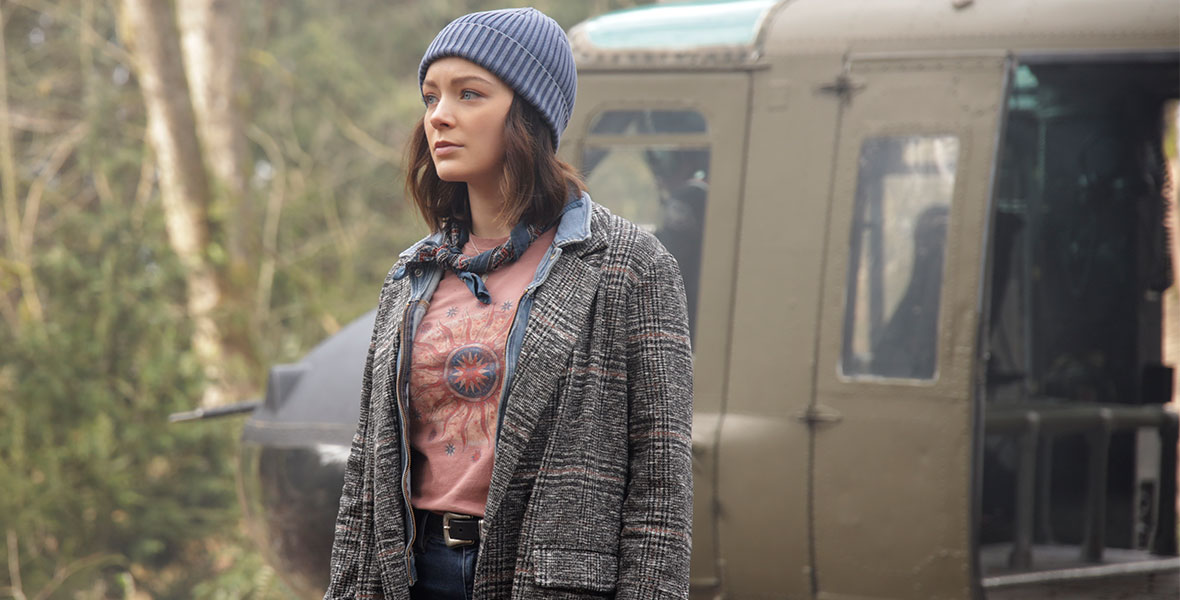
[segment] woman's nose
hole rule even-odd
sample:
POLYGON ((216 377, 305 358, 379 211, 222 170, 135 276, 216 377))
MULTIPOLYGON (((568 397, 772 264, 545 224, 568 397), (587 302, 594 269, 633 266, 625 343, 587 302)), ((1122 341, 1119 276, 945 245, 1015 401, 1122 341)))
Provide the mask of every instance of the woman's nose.
POLYGON ((442 129, 450 127, 454 124, 454 116, 451 108, 451 101, 439 97, 429 117, 429 121, 432 127, 436 129, 442 129))

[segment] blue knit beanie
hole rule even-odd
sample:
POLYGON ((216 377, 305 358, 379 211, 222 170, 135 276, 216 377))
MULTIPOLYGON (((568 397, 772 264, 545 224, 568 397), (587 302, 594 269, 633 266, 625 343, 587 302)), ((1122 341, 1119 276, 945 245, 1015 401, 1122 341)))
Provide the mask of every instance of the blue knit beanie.
POLYGON ((420 64, 419 79, 420 88, 430 63, 441 58, 455 56, 469 60, 492 72, 517 93, 537 108, 550 128, 556 149, 573 109, 577 84, 576 67, 568 39, 557 22, 533 8, 515 8, 473 13, 455 19, 440 32, 429 46, 420 64))

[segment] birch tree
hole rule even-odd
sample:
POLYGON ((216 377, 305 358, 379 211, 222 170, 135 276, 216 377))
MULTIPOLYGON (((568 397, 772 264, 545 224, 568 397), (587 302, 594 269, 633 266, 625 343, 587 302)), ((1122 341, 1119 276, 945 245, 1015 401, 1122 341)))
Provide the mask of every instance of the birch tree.
POLYGON ((187 287, 186 306, 194 328, 193 347, 208 382, 201 402, 203 406, 223 404, 230 400, 224 365, 227 355, 223 334, 213 314, 221 302, 222 290, 215 269, 208 259, 210 187, 196 130, 196 123, 176 33, 175 21, 169 3, 155 0, 122 0, 122 26, 132 53, 147 114, 148 138, 155 153, 168 239, 184 268, 187 287))
POLYGON ((241 113, 235 103, 239 79, 240 30, 241 10, 239 2, 223 0, 180 0, 177 4, 177 18, 181 36, 182 55, 195 117, 196 130, 206 157, 209 170, 218 185, 234 200, 240 199, 245 190, 245 151, 241 113))

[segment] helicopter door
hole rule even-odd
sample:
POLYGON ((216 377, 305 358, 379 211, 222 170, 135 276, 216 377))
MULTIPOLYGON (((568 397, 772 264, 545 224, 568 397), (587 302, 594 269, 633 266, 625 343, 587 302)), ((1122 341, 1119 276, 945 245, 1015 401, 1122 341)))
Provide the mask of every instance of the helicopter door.
POLYGON ((742 72, 620 73, 580 72, 578 101, 561 149, 565 159, 580 167, 594 200, 653 233, 676 258, 684 280, 694 356, 694 421, 693 426, 694 512, 691 574, 694 593, 711 597, 719 585, 717 545, 717 443, 727 358, 738 217, 741 200, 741 161, 731 158, 741 156, 746 134, 746 113, 734 108, 748 106, 749 75, 742 72))
POLYGON ((815 399, 804 417, 813 435, 811 499, 814 561, 813 584, 820 598, 902 598, 969 597, 972 588, 971 523, 973 418, 972 385, 978 322, 978 300, 990 178, 1006 70, 1003 56, 916 57, 857 55, 825 90, 842 100, 834 167, 820 317, 815 399))

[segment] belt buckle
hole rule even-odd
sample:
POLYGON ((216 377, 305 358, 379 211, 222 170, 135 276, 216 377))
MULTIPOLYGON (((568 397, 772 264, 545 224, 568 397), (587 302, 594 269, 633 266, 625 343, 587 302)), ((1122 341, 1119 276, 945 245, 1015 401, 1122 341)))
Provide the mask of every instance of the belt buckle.
POLYGON ((445 543, 448 548, 452 548, 474 544, 475 540, 462 540, 452 538, 450 534, 451 520, 468 520, 473 519, 477 521, 477 526, 482 527, 482 519, 462 514, 450 512, 443 513, 443 538, 445 543))

